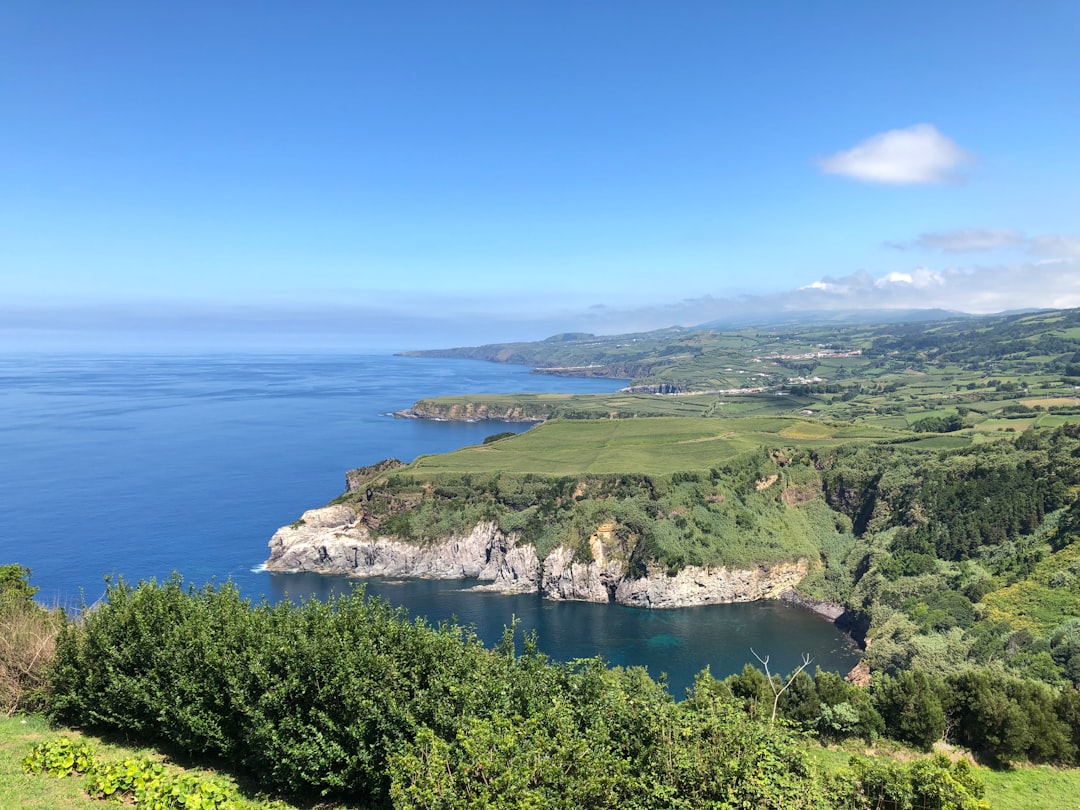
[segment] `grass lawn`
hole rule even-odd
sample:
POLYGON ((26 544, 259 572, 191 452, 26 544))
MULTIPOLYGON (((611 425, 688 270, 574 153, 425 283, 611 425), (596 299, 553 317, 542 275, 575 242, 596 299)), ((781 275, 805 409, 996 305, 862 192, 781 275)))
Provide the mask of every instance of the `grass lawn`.
POLYGON ((1080 405, 1080 398, 1073 396, 1058 396, 1052 397, 1029 398, 1020 400, 1020 403, 1028 407, 1042 406, 1046 408, 1054 406, 1075 406, 1080 405))
MULTIPOLYGON (((117 761, 129 758, 146 756, 168 763, 172 771, 190 773, 200 777, 211 776, 219 781, 237 787, 237 781, 215 771, 197 767, 184 767, 169 760, 161 754, 151 749, 132 747, 111 742, 73 730, 51 728, 45 719, 39 716, 23 717, 0 717, 0 809, 8 810, 100 810, 120 806, 117 802, 92 799, 84 791, 84 778, 80 776, 57 778, 24 774, 21 761, 39 743, 65 736, 75 741, 85 741, 94 746, 99 761, 117 761)), ((250 799, 242 801, 241 810, 295 810, 295 806, 278 800, 271 802, 250 799)), ((306 803, 303 807, 313 810, 361 810, 356 806, 306 803)))
POLYGON ((993 810, 1077 810, 1080 806, 1080 769, 1064 769, 1047 766, 1028 766, 996 771, 980 767, 977 772, 986 787, 986 797, 993 810))
POLYGON ((1071 415, 1049 414, 1038 418, 1038 426, 1041 428, 1055 428, 1068 423, 1075 423, 1080 421, 1080 415, 1071 415))
MULTIPOLYGON (((91 808, 102 804, 89 798, 82 789, 82 778, 55 779, 25 775, 22 769, 22 760, 36 744, 59 735, 51 731, 46 723, 39 718, 0 717, 0 808, 25 808, 29 810, 66 810, 70 808, 91 808)), ((68 734, 73 737, 82 735, 68 734)))
POLYGON ((991 418, 984 421, 975 426, 975 429, 981 431, 999 431, 1020 433, 1032 426, 1035 421, 1035 417, 1028 418, 1010 419, 1000 418, 991 418))

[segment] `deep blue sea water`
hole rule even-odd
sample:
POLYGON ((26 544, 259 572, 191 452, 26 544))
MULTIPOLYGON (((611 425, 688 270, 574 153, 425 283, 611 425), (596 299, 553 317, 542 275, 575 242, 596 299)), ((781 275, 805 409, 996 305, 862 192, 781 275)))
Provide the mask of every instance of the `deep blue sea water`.
MULTIPOLYGON (((195 584, 231 579, 251 598, 323 597, 351 586, 342 578, 258 571, 273 532, 308 508, 324 504, 343 491, 345 470, 393 456, 408 461, 423 453, 444 452, 523 425, 443 423, 398 419, 385 415, 428 395, 479 392, 552 391, 612 391, 621 384, 612 380, 581 380, 532 375, 526 368, 469 361, 350 355, 0 355, 0 561, 29 565, 42 602, 70 605, 102 596, 106 576, 136 580, 179 573, 195 584)), ((467 582, 371 582, 368 590, 433 621, 456 617, 492 644, 515 615, 524 630, 537 630, 542 650, 562 660, 600 655, 613 664, 645 664, 655 676, 664 671, 677 695, 706 664, 718 676, 739 670, 750 658, 750 647, 773 656, 774 669, 789 670, 805 650, 824 668, 846 671, 856 661, 853 646, 831 624, 804 611, 772 603, 654 611, 466 592, 467 582)))

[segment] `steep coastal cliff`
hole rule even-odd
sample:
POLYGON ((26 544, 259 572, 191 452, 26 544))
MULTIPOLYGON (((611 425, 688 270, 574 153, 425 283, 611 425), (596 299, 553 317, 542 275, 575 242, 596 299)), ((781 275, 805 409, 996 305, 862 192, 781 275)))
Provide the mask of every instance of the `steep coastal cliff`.
POLYGON ((294 524, 280 528, 269 541, 270 555, 265 567, 275 571, 307 571, 348 575, 353 577, 400 576, 436 578, 475 578, 483 583, 478 588, 507 593, 540 592, 546 599, 609 602, 638 607, 670 608, 779 598, 797 585, 808 572, 808 560, 759 566, 748 570, 687 566, 673 576, 659 566, 650 566, 640 578, 626 574, 622 560, 610 556, 602 531, 593 538, 591 561, 575 560, 571 550, 559 545, 541 561, 533 545, 518 544, 516 536, 502 532, 494 523, 479 523, 467 534, 451 536, 437 543, 420 546, 384 536, 375 537, 363 522, 362 515, 348 505, 333 505, 305 512, 294 524))

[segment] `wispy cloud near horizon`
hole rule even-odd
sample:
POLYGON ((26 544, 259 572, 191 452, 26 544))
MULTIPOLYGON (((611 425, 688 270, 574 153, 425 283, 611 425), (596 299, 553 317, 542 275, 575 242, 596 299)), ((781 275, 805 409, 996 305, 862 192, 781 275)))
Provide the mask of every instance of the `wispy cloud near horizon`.
MULTIPOLYGON (((615 334, 709 323, 744 325, 789 319, 793 314, 861 310, 875 311, 940 309, 983 315, 1015 309, 1080 307, 1080 257, 1060 256, 1017 263, 937 268, 921 266, 874 275, 864 270, 844 275, 822 277, 793 290, 772 294, 733 296, 708 295, 637 307, 601 301, 578 305, 475 298, 444 298, 440 309, 418 309, 405 293, 366 303, 229 305, 167 300, 55 304, 0 304, 0 335, 7 350, 94 349, 126 351, 175 347, 215 351, 242 348, 293 350, 332 348, 343 350, 402 350, 536 340, 567 331, 615 334)), ((1072 240, 1048 240, 1047 246, 1074 247, 1072 240)))
POLYGON ((820 313, 855 310, 886 311, 937 309, 975 314, 990 314, 1018 309, 1062 308, 1080 307, 1080 259, 1055 259, 1002 265, 943 268, 916 267, 906 271, 891 271, 877 277, 864 270, 841 276, 825 276, 794 290, 775 294, 728 297, 701 296, 666 305, 629 310, 593 309, 594 332, 640 331, 674 325, 741 323, 779 321, 797 313, 820 313))
POLYGON ((914 239, 897 242, 891 241, 883 243, 886 248, 903 251, 917 249, 948 253, 966 253, 983 252, 1004 248, 1019 247, 1032 256, 1055 259, 1080 257, 1080 235, 1048 234, 1028 236, 1018 230, 995 228, 962 228, 947 231, 924 233, 914 239))
POLYGON ((976 228, 962 228, 943 232, 924 233, 912 240, 905 242, 887 242, 886 247, 901 250, 916 248, 941 251, 951 253, 976 252, 1017 245, 1025 241, 1024 235, 1018 231, 1010 229, 976 228))

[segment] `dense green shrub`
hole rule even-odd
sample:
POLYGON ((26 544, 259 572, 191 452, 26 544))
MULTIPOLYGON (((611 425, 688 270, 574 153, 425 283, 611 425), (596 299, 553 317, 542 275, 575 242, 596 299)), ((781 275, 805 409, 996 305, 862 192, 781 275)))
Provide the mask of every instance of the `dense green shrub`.
POLYGON ((957 412, 943 416, 934 416, 928 417, 915 421, 911 426, 911 430, 915 432, 935 432, 939 433, 952 432, 962 429, 963 425, 963 419, 957 412))
POLYGON ((386 796, 386 752, 401 740, 411 739, 422 725, 450 736, 460 717, 487 703, 485 674, 501 660, 460 629, 407 621, 402 612, 357 593, 325 603, 254 605, 240 599, 234 587, 191 589, 175 577, 168 582, 110 586, 105 602, 60 634, 50 715, 61 722, 123 730, 191 753, 227 759, 258 775, 268 786, 285 791, 386 796))
MULTIPOLYGON (((357 591, 326 603, 249 604, 230 585, 193 589, 175 577, 166 583, 112 584, 104 601, 61 632, 53 678, 52 718, 70 724, 95 726, 218 760, 257 776, 263 789, 285 793, 331 795, 380 807, 392 802, 401 807, 556 807, 611 806, 673 808, 723 807, 810 808, 870 806, 876 793, 867 793, 862 776, 827 788, 785 721, 771 722, 772 690, 763 674, 750 668, 731 682, 719 682, 702 672, 685 701, 678 703, 641 668, 609 669, 598 659, 552 664, 529 638, 518 656, 512 627, 494 650, 485 650, 472 634, 452 626, 431 627, 357 591)), ((815 679, 800 677, 792 693, 818 700, 816 716, 797 700, 789 708, 805 713, 800 724, 828 736, 877 733, 882 727, 866 693, 820 672, 815 679)), ((936 770, 926 778, 942 789, 952 777, 936 770)), ((98 793, 118 789, 114 773, 101 781, 98 793)), ((1059 711, 1076 713, 1071 701, 1059 711)))
POLYGON ((946 719, 940 696, 940 687, 919 670, 901 672, 897 677, 881 676, 873 691, 875 705, 893 739, 927 750, 943 736, 946 719))
POLYGON ((1008 677, 983 669, 962 672, 948 678, 946 696, 947 709, 953 719, 957 741, 996 764, 1003 764, 1018 760, 1041 762, 1074 762, 1077 752, 1073 739, 1073 729, 1068 726, 1058 710, 1066 705, 1051 688, 1035 681, 1008 677))
POLYGON ((829 777, 830 787, 837 800, 835 806, 863 810, 886 808, 893 810, 923 810, 928 807, 943 810, 989 810, 990 805, 984 798, 984 789, 965 759, 952 763, 942 754, 904 764, 885 759, 873 759, 854 756, 849 762, 848 768, 829 777))
POLYGON ((892 551, 932 555, 945 561, 973 558, 981 547, 1014 540, 1035 530, 1046 515, 1073 502, 1067 487, 1080 482, 1080 465, 1077 460, 1079 426, 1065 425, 1054 430, 1023 437, 1023 441, 974 445, 968 448, 937 454, 898 445, 847 446, 818 456, 816 463, 821 467, 827 502, 851 518, 856 535, 900 526, 892 551))

